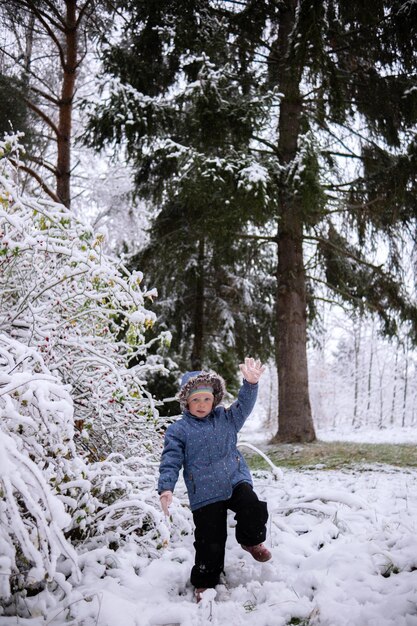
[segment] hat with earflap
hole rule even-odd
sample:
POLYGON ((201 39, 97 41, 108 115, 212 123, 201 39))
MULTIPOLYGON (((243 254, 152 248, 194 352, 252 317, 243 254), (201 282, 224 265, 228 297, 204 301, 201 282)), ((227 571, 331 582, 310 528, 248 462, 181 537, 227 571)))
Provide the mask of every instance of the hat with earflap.
POLYGON ((182 410, 186 408, 190 396, 199 393, 213 393, 213 408, 217 406, 221 401, 225 393, 225 385, 224 381, 219 375, 214 372, 198 371, 191 371, 184 374, 181 381, 181 388, 177 397, 180 403, 182 410))

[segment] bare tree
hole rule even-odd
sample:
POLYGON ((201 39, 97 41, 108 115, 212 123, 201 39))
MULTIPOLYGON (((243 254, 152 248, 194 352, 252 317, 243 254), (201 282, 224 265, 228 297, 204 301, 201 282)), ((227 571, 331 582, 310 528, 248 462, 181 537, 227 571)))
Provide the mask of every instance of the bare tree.
POLYGON ((3 63, 3 75, 20 80, 20 96, 36 121, 39 144, 42 148, 39 155, 29 157, 24 169, 38 181, 51 197, 69 207, 71 202, 71 176, 72 172, 71 153, 73 130, 74 104, 80 67, 87 53, 88 41, 88 30, 92 17, 98 15, 95 0, 1 0, 0 7, 3 29, 8 33, 0 47, 3 63))

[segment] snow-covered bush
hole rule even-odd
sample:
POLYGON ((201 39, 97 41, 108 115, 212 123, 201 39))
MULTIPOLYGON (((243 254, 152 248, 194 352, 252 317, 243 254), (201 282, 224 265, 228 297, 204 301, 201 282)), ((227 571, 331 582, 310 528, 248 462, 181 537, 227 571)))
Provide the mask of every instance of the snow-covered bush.
POLYGON ((142 545, 142 552, 154 554, 167 541, 168 535, 156 505, 151 459, 111 455, 104 461, 88 463, 78 455, 74 442, 73 405, 69 390, 51 375, 39 353, 4 334, 0 335, 0 600, 5 604, 13 597, 13 610, 18 604, 15 595, 24 589, 40 590, 48 583, 54 584, 61 595, 72 587, 64 582, 69 575, 74 583, 79 577, 76 553, 69 540, 83 539, 78 548, 83 551, 111 544, 116 545, 125 538, 136 539, 142 545))
MULTIPOLYGON (((102 252, 103 234, 94 232, 80 222, 64 207, 47 200, 28 197, 20 193, 16 181, 16 174, 4 153, 0 175, 0 330, 40 351, 48 368, 60 377, 65 384, 71 384, 75 411, 75 422, 82 433, 85 448, 92 459, 97 460, 111 452, 125 452, 127 443, 130 449, 142 453, 152 447, 156 414, 153 403, 143 384, 146 372, 157 367, 157 363, 146 358, 148 346, 143 333, 154 324, 154 314, 145 308, 145 299, 155 296, 155 290, 142 289, 142 276, 140 272, 131 273, 102 252)), ((0 145, 0 151, 13 150, 10 140, 0 145)), ((169 337, 163 335, 152 341, 169 342, 169 337)))
MULTIPOLYGON (((76 559, 74 547, 79 551, 111 545, 116 547, 124 538, 137 541, 144 552, 153 554, 168 538, 155 490, 155 476, 161 444, 157 411, 145 386, 145 375, 162 367, 157 358, 146 355, 150 344, 144 334, 154 323, 154 314, 145 308, 145 299, 156 295, 155 291, 143 289, 141 273, 130 273, 102 251, 103 234, 94 232, 79 221, 65 207, 44 199, 26 195, 19 187, 18 148, 16 137, 8 137, 0 146, 0 542, 0 597, 9 598, 11 592, 63 576, 73 583, 76 579, 76 559)), ((170 339, 167 334, 151 340, 165 345, 170 339)))
POLYGON ((14 591, 28 587, 34 587, 57 578, 57 563, 60 556, 70 560, 73 570, 77 570, 77 558, 73 548, 66 538, 63 531, 71 526, 71 515, 65 511, 64 503, 56 494, 60 485, 65 483, 74 472, 75 453, 72 420, 73 414, 72 403, 68 390, 48 371, 37 351, 0 333, 0 543, 1 547, 0 566, 0 598, 7 599, 14 591))

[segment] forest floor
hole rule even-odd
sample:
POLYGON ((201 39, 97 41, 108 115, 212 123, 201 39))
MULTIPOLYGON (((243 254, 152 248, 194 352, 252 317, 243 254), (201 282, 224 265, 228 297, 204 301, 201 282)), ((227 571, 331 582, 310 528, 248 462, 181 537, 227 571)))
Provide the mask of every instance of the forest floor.
MULTIPOLYGON (((234 534, 235 523, 233 512, 229 514, 224 578, 217 587, 206 591, 200 604, 195 603, 189 577, 194 558, 192 520, 189 514, 189 531, 182 526, 188 510, 184 486, 179 484, 171 510, 170 540, 155 559, 141 556, 136 543, 127 544, 114 551, 99 548, 80 555, 83 574, 81 583, 74 589, 64 606, 56 606, 45 614, 42 598, 27 598, 32 615, 40 617, 15 622, 0 616, 0 626, 166 626, 389 626, 417 626, 417 542, 417 495, 416 490, 417 468, 397 467, 381 464, 327 470, 315 468, 280 468, 282 475, 278 477, 268 470, 253 471, 255 489, 260 498, 268 503, 269 515, 266 544, 272 553, 272 561, 257 564, 237 543, 234 534)), ((319 451, 320 444, 307 447, 319 451)), ((302 451, 293 455, 301 460, 302 451)), ((304 449, 306 466, 309 457, 304 449)))
MULTIPOLYGON (((365 443, 338 441, 324 441, 319 440, 310 444, 273 444, 261 443, 256 446, 271 459, 273 463, 279 467, 324 470, 349 468, 358 470, 361 466, 369 470, 369 465, 390 465, 396 467, 417 467, 417 446, 413 444, 365 443)), ((255 452, 245 449, 241 450, 249 462, 251 469, 268 469, 268 464, 255 452)))
POLYGON ((259 497, 268 503, 269 517, 266 544, 272 553, 272 561, 258 564, 236 541, 234 514, 229 512, 224 576, 217 587, 206 591, 201 602, 196 604, 189 578, 194 559, 192 518, 183 481, 178 482, 167 526, 170 538, 155 556, 145 556, 136 542, 125 543, 116 549, 101 547, 79 553, 82 580, 67 591, 65 601, 58 601, 47 590, 35 597, 27 597, 28 620, 0 616, 0 626, 225 626, 417 626, 417 489, 417 467, 416 432, 410 429, 409 434, 404 431, 350 433, 351 441, 333 441, 341 432, 319 433, 319 441, 308 445, 271 444, 247 435, 244 439, 271 459, 278 469, 273 471, 253 449, 241 447, 253 470, 254 486, 259 497))

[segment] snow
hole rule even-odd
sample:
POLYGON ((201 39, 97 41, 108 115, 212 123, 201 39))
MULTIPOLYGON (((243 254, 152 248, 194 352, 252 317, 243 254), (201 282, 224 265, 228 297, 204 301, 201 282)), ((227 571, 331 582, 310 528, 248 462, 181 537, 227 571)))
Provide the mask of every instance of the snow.
POLYGON ((320 440, 327 441, 346 441, 362 443, 372 443, 413 444, 417 443, 417 427, 403 427, 405 428, 361 429, 339 429, 335 430, 325 429, 317 431, 317 435, 320 440))
MULTIPOLYGON (((316 428, 316 436, 320 441, 331 442, 341 441, 348 442, 376 444, 417 444, 417 426, 415 427, 372 429, 366 428, 354 429, 341 427, 336 429, 320 428, 316 428)), ((269 441, 276 432, 276 427, 264 430, 257 430, 255 425, 245 424, 241 437, 245 442, 260 443, 269 441)))
MULTIPOLYGON (((254 474, 255 488, 260 497, 267 501, 270 514, 267 542, 274 558, 268 563, 258 563, 236 543, 233 530, 235 522, 230 512, 224 578, 215 590, 207 591, 197 606, 188 577, 193 563, 193 538, 190 512, 188 532, 180 529, 180 523, 188 506, 184 485, 178 485, 171 511, 171 521, 167 523, 172 536, 155 558, 140 556, 136 542, 127 544, 115 551, 103 547, 88 551, 78 558, 83 580, 46 618, 49 626, 60 626, 68 623, 79 626, 160 626, 174 625, 189 626, 232 624, 236 626, 279 626, 294 623, 328 626, 417 626, 417 544, 415 540, 417 524, 416 468, 401 469, 378 465, 350 471, 284 470, 281 479, 276 480, 271 472, 263 471, 254 474)), ((42 613, 43 598, 41 593, 38 599, 27 598, 33 619, 27 620, 13 618, 13 624, 39 626, 45 623, 42 613)), ((10 617, 0 617, 0 626, 10 626, 10 617)), ((7 569, 7 558, 1 565, 7 569)))
MULTIPOLYGON (((27 618, 12 616, 0 607, 0 626, 120 626, 195 626, 231 624, 235 626, 284 626, 297 623, 312 626, 417 626, 417 541, 417 493, 415 489, 417 468, 397 468, 380 464, 340 470, 325 470, 318 465, 312 470, 290 470, 269 465, 270 470, 254 473, 255 490, 268 504, 269 514, 267 544, 273 555, 270 563, 256 563, 235 541, 233 512, 229 514, 224 578, 216 588, 205 592, 199 605, 195 602, 189 578, 194 556, 192 519, 183 482, 178 483, 169 521, 158 522, 159 544, 151 551, 143 549, 146 537, 140 534, 143 521, 157 503, 156 491, 150 495, 148 488, 132 493, 128 500, 119 498, 96 514, 96 524, 113 524, 115 542, 123 535, 124 511, 130 511, 127 521, 133 540, 112 548, 98 540, 79 544, 70 559, 60 561, 57 555, 65 553, 65 538, 59 534, 68 522, 64 515, 62 503, 72 496, 72 489, 90 490, 89 480, 77 474, 69 480, 60 502, 53 500, 46 484, 41 500, 32 503, 30 491, 35 476, 42 484, 43 478, 37 467, 15 471, 4 451, 0 456, 3 480, 26 478, 28 484, 19 484, 19 491, 31 505, 44 538, 39 550, 52 546, 42 561, 25 534, 21 542, 32 556, 34 565, 26 580, 40 581, 48 571, 52 584, 36 595, 26 597, 27 618), (50 512, 54 521, 49 527, 45 521, 50 512)), ((33 385, 42 414, 50 415, 47 390, 51 388, 53 407, 60 407, 61 423, 71 422, 71 406, 58 401, 67 397, 46 370, 28 377, 28 360, 23 372, 17 371, 11 361, 11 348, 8 352, 10 375, 1 374, 2 394, 18 381, 22 390, 20 400, 27 402, 28 392, 23 385, 33 385)), ((417 442, 413 428, 382 430, 318 430, 319 439, 379 442, 417 442)), ((239 444, 251 448, 274 433, 264 430, 266 412, 260 402, 241 433, 239 444)), ((14 554, 4 540, 0 554, 0 591, 5 598, 10 594, 9 580, 14 554)), ((115 489, 122 480, 109 457, 107 478, 103 476, 102 485, 112 483, 115 489)), ((144 469, 149 484, 156 480, 157 467, 144 469)), ((14 532, 26 532, 16 512, 14 532)), ((60 443, 54 423, 49 419, 50 434, 60 443)), ((20 350, 20 343, 8 339, 8 345, 20 350)), ((9 441, 10 437, 3 434, 3 447, 9 441)), ((20 455, 20 463, 33 461, 20 455)), ((0 516, 7 514, 0 502, 0 516)))
POLYGON ((257 162, 254 162, 244 168, 240 170, 240 179, 238 185, 240 187, 244 186, 245 188, 250 189, 259 185, 265 186, 268 182, 269 177, 268 170, 257 162))

